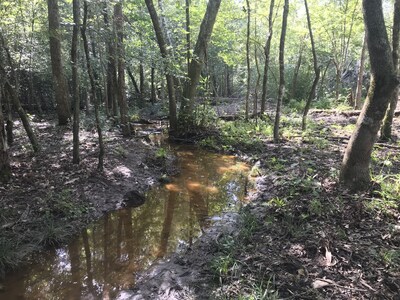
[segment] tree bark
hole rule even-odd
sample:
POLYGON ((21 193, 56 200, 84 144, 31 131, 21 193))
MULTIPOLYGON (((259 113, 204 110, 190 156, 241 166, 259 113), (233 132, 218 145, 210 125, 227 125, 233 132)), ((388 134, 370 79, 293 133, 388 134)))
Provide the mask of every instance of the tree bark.
POLYGON ((282 26, 281 33, 279 51, 279 73, 280 75, 279 86, 277 104, 275 118, 273 134, 274 141, 275 143, 279 142, 279 128, 280 124, 281 106, 284 97, 285 91, 285 85, 284 62, 285 40, 286 35, 287 25, 287 20, 289 9, 289 0, 285 0, 284 3, 282 22, 282 26))
POLYGON ((367 48, 366 41, 366 35, 364 35, 362 48, 360 60, 360 66, 357 81, 357 85, 355 99, 355 105, 354 109, 361 109, 361 101, 362 93, 363 81, 364 69, 366 53, 366 46, 367 48))
POLYGON ((87 23, 88 5, 87 0, 84 0, 84 14, 83 23, 81 28, 81 32, 86 60, 87 70, 89 78, 91 89, 91 96, 93 100, 95 112, 95 119, 98 136, 99 144, 99 149, 98 164, 97 168, 102 172, 104 165, 104 147, 102 134, 102 130, 100 122, 99 109, 99 102, 96 96, 96 88, 92 69, 91 64, 89 52, 89 47, 86 34, 87 23))
POLYGON ((6 92, 7 91, 19 116, 22 122, 31 144, 34 152, 36 153, 40 151, 40 145, 37 140, 36 136, 30 124, 29 119, 25 111, 22 107, 17 93, 15 90, 7 80, 5 83, 6 92))
POLYGON ((68 97, 68 89, 66 80, 64 74, 64 70, 62 60, 61 48, 60 33, 60 20, 58 4, 58 0, 47 0, 48 8, 49 37, 50 43, 50 51, 52 68, 54 91, 55 91, 56 105, 59 125, 66 125, 71 115, 70 109, 70 105, 68 97))
POLYGON ((72 38, 71 53, 72 82, 72 92, 74 101, 73 126, 73 158, 72 162, 75 164, 79 164, 80 160, 79 149, 79 130, 80 108, 80 100, 78 78, 78 40, 80 21, 80 5, 79 0, 73 0, 73 18, 74 22, 72 38))
MULTIPOLYGON (((399 37, 400 31, 400 0, 396 0, 394 6, 394 15, 392 35, 392 56, 394 68, 397 75, 399 74, 399 41, 400 35, 399 37)), ((398 101, 399 91, 398 87, 393 94, 389 103, 389 106, 386 112, 380 134, 380 139, 385 141, 392 140, 392 126, 394 114, 398 101)))
POLYGON ((115 4, 114 9, 114 15, 116 27, 117 41, 117 52, 118 62, 117 66, 118 74, 118 90, 117 94, 118 98, 118 102, 120 110, 120 118, 123 136, 130 136, 131 132, 130 127, 128 123, 128 108, 126 99, 125 86, 125 58, 123 36, 123 27, 124 25, 123 20, 122 5, 121 0, 115 4))
POLYGON ((307 21, 309 32, 311 44, 313 59, 313 64, 315 75, 314 79, 308 98, 303 112, 302 125, 303 132, 306 128, 306 123, 307 117, 311 104, 312 100, 315 99, 316 95, 316 90, 320 77, 321 69, 318 65, 318 63, 313 34, 311 25, 311 21, 308 7, 307 0, 304 0, 305 7, 306 11, 307 21))
POLYGON ((382 8, 382 0, 363 0, 363 13, 367 37, 367 41, 370 57, 372 78, 367 98, 357 122, 356 128, 352 135, 345 152, 340 173, 340 179, 343 184, 354 190, 362 190, 367 188, 370 183, 370 172, 369 168, 372 149, 374 144, 383 118, 389 103, 389 100, 399 83, 396 77, 390 46, 384 20, 382 8))
MULTIPOLYGON (((167 83, 168 94, 169 98, 169 113, 170 129, 170 133, 172 134, 176 133, 177 127, 176 101, 175 96, 175 90, 173 76, 169 72, 166 65, 164 70, 167 83)), ((161 55, 166 60, 170 55, 167 50, 167 46, 163 32, 160 24, 159 19, 152 0, 145 0, 150 16, 151 17, 156 36, 161 55)))
POLYGON ((246 96, 245 101, 245 120, 248 121, 249 115, 249 104, 251 79, 251 75, 250 54, 250 28, 251 16, 249 0, 246 0, 247 23, 246 44, 246 56, 247 76, 246 96))
POLYGON ((270 5, 268 21, 268 30, 266 43, 264 48, 265 60, 264 68, 263 81, 262 89, 261 106, 261 114, 264 114, 266 106, 267 93, 268 87, 267 88, 268 78, 268 71, 270 59, 270 50, 273 32, 273 20, 274 0, 270 0, 270 5))
POLYGON ((300 69, 303 57, 304 43, 304 38, 303 40, 300 47, 298 59, 295 67, 293 76, 292 81, 290 95, 291 99, 295 99, 296 92, 297 90, 297 86, 298 76, 300 69))
POLYGON ((198 37, 193 53, 192 59, 190 63, 188 75, 189 81, 185 88, 183 93, 181 114, 180 119, 184 125, 190 116, 194 108, 194 99, 196 92, 196 88, 200 80, 201 70, 205 60, 207 47, 211 36, 218 12, 220 6, 221 0, 209 0, 206 11, 201 24, 199 33, 198 37))
POLYGON ((0 86, 0 183, 7 183, 11 178, 11 168, 9 159, 7 139, 4 124, 4 119, 2 109, 2 96, 3 98, 2 86, 0 86))
POLYGON ((127 71, 130 78, 134 87, 136 93, 139 94, 140 94, 140 91, 136 81, 132 72, 130 68, 128 67, 127 66, 127 71))
POLYGON ((107 36, 106 44, 107 56, 107 101, 106 106, 107 104, 109 114, 115 116, 117 115, 116 98, 116 85, 117 87, 116 71, 114 39, 114 32, 112 24, 110 24, 109 18, 107 1, 103 1, 103 13, 105 28, 106 26, 107 36))

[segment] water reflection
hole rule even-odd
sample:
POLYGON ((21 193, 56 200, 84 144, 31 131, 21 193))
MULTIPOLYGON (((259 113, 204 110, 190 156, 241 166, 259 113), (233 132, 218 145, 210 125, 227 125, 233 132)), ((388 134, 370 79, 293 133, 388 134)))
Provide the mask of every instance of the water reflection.
POLYGON ((83 231, 77 239, 65 247, 51 251, 38 257, 36 265, 32 265, 17 273, 9 275, 4 283, 4 289, 0 294, 0 299, 112 299, 122 289, 134 286, 136 273, 146 268, 157 259, 177 250, 184 245, 190 245, 200 232, 210 224, 210 216, 214 216, 225 210, 236 209, 239 199, 243 199, 245 180, 244 172, 248 171, 248 167, 242 163, 236 162, 234 157, 208 153, 198 150, 177 150, 182 172, 172 183, 155 188, 148 192, 145 204, 137 208, 120 210, 107 215, 83 231))

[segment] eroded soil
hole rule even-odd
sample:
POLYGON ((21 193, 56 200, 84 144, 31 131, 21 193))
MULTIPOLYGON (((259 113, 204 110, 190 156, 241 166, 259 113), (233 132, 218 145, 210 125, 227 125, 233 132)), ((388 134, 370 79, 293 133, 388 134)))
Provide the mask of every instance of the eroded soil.
MULTIPOLYGON (((257 177, 256 191, 250 196, 253 201, 237 215, 230 215, 202 236, 194 246, 183 253, 173 255, 167 260, 153 267, 139 278, 139 283, 131 290, 120 293, 119 299, 400 299, 400 234, 399 191, 394 191, 389 201, 383 194, 383 188, 376 185, 369 191, 361 194, 351 193, 338 185, 338 171, 345 146, 353 129, 356 118, 338 114, 319 113, 312 116, 315 127, 311 135, 304 137, 300 135, 277 145, 266 139, 262 155, 248 151, 244 153, 256 163, 252 174, 257 177)), ((400 148, 398 143, 376 145, 373 157, 374 174, 384 176, 400 173, 400 148)), ((399 134, 399 120, 395 119, 395 133, 399 134)), ((384 182, 390 182, 390 178, 386 177, 384 182)))
MULTIPOLYGON (((387 202, 382 194, 383 189, 377 185, 362 194, 351 193, 338 185, 338 171, 342 155, 354 125, 355 117, 329 113, 313 114, 314 126, 311 134, 304 136, 300 133, 293 133, 292 137, 277 145, 265 138, 262 153, 236 149, 255 165, 251 174, 256 182, 254 191, 248 195, 253 201, 238 214, 228 214, 205 232, 191 248, 171 256, 140 275, 136 285, 120 294, 118 299, 366 299, 400 299, 400 218, 398 197, 387 202)), ((107 157, 104 173, 96 171, 97 147, 95 133, 90 130, 82 132, 82 161, 79 167, 71 164, 72 156, 70 129, 57 127, 51 122, 34 123, 44 149, 38 156, 32 156, 22 145, 28 148, 23 132, 19 132, 12 154, 14 178, 11 183, 0 188, 2 239, 3 247, 16 247, 6 244, 4 237, 16 236, 19 250, 18 257, 10 257, 10 261, 25 260, 32 251, 66 240, 96 217, 121 205, 125 193, 131 190, 143 192, 164 174, 173 173, 172 164, 154 160, 156 148, 145 138, 124 139, 115 131, 105 131, 107 157), (75 201, 74 205, 66 205, 65 196, 75 201)), ((385 176, 400 173, 400 148, 398 143, 377 144, 373 157, 374 174, 385 176)), ((395 131, 399 134, 399 120, 395 119, 395 131)))

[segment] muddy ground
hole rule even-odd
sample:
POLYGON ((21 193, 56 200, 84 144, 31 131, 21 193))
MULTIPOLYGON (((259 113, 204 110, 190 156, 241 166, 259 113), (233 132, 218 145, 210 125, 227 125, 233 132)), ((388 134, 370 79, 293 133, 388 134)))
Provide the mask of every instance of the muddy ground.
MULTIPOLYGON (((227 215, 200 237, 193 247, 169 257, 138 276, 138 284, 120 294, 118 299, 400 299, 400 217, 398 199, 393 199, 394 205, 388 205, 382 200, 379 185, 364 194, 353 194, 339 186, 337 177, 342 155, 356 118, 330 112, 312 115, 314 127, 309 135, 304 136, 299 132, 294 132, 279 144, 273 144, 269 138, 263 138, 263 152, 240 149, 236 152, 255 165, 251 173, 256 188, 248 194, 252 202, 240 212, 227 215)), ((81 136, 82 161, 79 166, 72 164, 72 143, 71 128, 60 128, 51 120, 33 121, 43 148, 40 154, 33 156, 23 130, 17 125, 16 140, 11 149, 13 178, 9 184, 0 186, 1 255, 7 264, 2 270, 28 260, 32 252, 67 241, 90 222, 106 212, 122 206, 125 193, 133 190, 142 193, 151 186, 158 183, 161 176, 175 173, 173 158, 157 159, 157 144, 137 130, 134 138, 126 139, 110 124, 105 129, 106 155, 104 173, 96 170, 98 146, 93 124, 84 124, 81 136)), ((374 173, 383 175, 400 173, 400 147, 398 143, 377 144, 374 153, 374 173)), ((395 119, 397 135, 400 121, 395 119)), ((156 125, 154 130, 162 130, 156 125)))
POLYGON ((177 173, 174 157, 158 157, 156 152, 158 148, 157 141, 149 139, 149 133, 162 131, 165 127, 158 122, 148 126, 148 131, 143 133, 140 125, 135 126, 135 135, 131 138, 123 138, 117 128, 113 129, 112 124, 106 123, 104 133, 105 150, 104 171, 100 172, 97 168, 98 144, 94 125, 89 122, 83 124, 80 135, 81 141, 80 145, 81 161, 79 165, 72 164, 72 131, 70 127, 56 127, 56 120, 32 120, 32 124, 42 148, 41 153, 33 154, 20 122, 15 122, 15 140, 10 149, 13 178, 9 183, 0 186, 0 275, 14 267, 19 266, 30 259, 32 253, 64 243, 87 226, 91 222, 107 212, 126 205, 127 193, 139 197, 150 187, 159 183, 160 178, 177 173))
MULTIPOLYGON (((249 196, 253 201, 238 214, 228 215, 203 235, 191 249, 173 255, 141 275, 135 287, 131 290, 120 292, 119 299, 400 299, 400 213, 399 208, 400 190, 394 191, 392 202, 382 197, 383 189, 377 184, 366 193, 354 194, 338 185, 338 171, 345 147, 357 118, 336 112, 312 114, 315 127, 309 136, 293 133, 292 138, 277 145, 268 139, 264 141, 263 153, 247 151, 241 153, 255 162, 252 174, 256 180, 256 188, 249 196)), ((374 173, 379 175, 400 174, 400 148, 398 143, 376 145, 373 156, 374 173)), ((395 133, 399 133, 399 119, 395 119, 395 133)))

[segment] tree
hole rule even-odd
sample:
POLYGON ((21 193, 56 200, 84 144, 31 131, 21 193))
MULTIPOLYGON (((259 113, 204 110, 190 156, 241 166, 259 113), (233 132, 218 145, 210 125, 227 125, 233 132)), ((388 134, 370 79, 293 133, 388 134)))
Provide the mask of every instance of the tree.
POLYGON ((56 105, 59 125, 66 125, 71 115, 70 110, 68 95, 68 90, 66 80, 64 75, 64 71, 61 52, 60 27, 60 18, 59 13, 58 0, 47 0, 48 8, 49 37, 50 45, 50 51, 52 68, 54 91, 55 91, 56 105))
POLYGON ((0 85, 0 181, 1 183, 5 183, 9 181, 11 177, 11 170, 8 152, 8 147, 5 129, 4 123, 4 119, 2 110, 3 86, 0 85))
POLYGON ((268 71, 270 59, 270 51, 273 32, 273 18, 274 0, 270 0, 270 5, 268 21, 268 25, 267 38, 266 43, 264 48, 265 60, 264 68, 263 81, 262 89, 261 108, 261 113, 262 115, 265 111, 266 102, 267 94, 268 72, 268 71))
POLYGON ((196 89, 199 82, 202 68, 205 60, 206 52, 211 36, 218 12, 222 0, 209 0, 206 11, 201 24, 199 34, 195 46, 189 68, 188 75, 189 82, 185 87, 183 94, 181 115, 180 116, 180 122, 183 124, 187 123, 194 108, 194 98, 196 93, 196 89))
POLYGON ((250 52, 250 34, 251 16, 249 0, 246 0, 247 23, 246 40, 246 55, 247 75, 247 85, 246 89, 245 108, 245 119, 248 120, 249 116, 249 102, 251 79, 251 73, 250 52))
POLYGON ((277 142, 279 141, 279 131, 280 121, 281 107, 285 92, 285 83, 284 64, 285 42, 286 33, 287 27, 287 21, 289 9, 289 0, 285 0, 284 4, 282 21, 282 25, 280 41, 279 50, 279 86, 277 104, 275 118, 273 134, 274 141, 277 142))
POLYGON ((91 63, 89 51, 89 47, 86 34, 87 27, 88 9, 88 4, 86 0, 84 2, 84 8, 83 23, 81 28, 81 32, 86 60, 87 70, 89 76, 91 96, 93 100, 95 111, 95 120, 97 132, 98 133, 99 149, 98 164, 97 168, 102 172, 104 165, 104 146, 103 141, 102 130, 100 122, 99 103, 96 96, 96 87, 92 68, 91 63))
POLYGON ((169 100, 169 112, 170 132, 172 133, 176 132, 177 126, 176 99, 175 96, 175 89, 174 85, 173 76, 170 74, 166 64, 170 56, 165 38, 160 23, 159 19, 152 0, 145 0, 153 25, 157 40, 161 55, 165 61, 165 75, 167 83, 168 94, 169 100))
MULTIPOLYGON (((399 44, 400 32, 400 0, 396 0, 394 4, 394 14, 392 36, 392 56, 394 67, 396 74, 400 73, 399 72, 399 44)), ((387 141, 392 139, 392 126, 394 114, 397 105, 399 92, 398 87, 393 94, 391 99, 389 103, 389 106, 386 112, 381 130, 380 137, 381 139, 387 141)))
POLYGON ((78 165, 80 160, 79 153, 79 134, 80 100, 78 78, 78 41, 80 21, 80 5, 79 0, 73 0, 73 19, 74 21, 71 48, 71 58, 72 80, 72 91, 74 108, 73 119, 73 163, 78 165))
POLYGON ((128 108, 126 99, 125 84, 125 59, 124 55, 123 32, 123 25, 124 25, 122 9, 122 4, 120 0, 114 7, 114 15, 116 27, 117 41, 117 55, 118 59, 117 68, 118 74, 117 81, 118 85, 117 92, 118 102, 120 110, 120 118, 121 122, 122 132, 124 136, 128 136, 131 134, 130 127, 128 123, 128 108))
POLYGON ((307 0, 304 0, 304 3, 306 11, 307 21, 309 32, 310 39, 313 58, 313 64, 315 75, 314 79, 308 98, 303 112, 302 125, 303 132, 306 128, 306 121, 307 115, 311 105, 312 100, 316 97, 316 90, 320 77, 321 69, 318 65, 317 57, 311 23, 310 15, 308 7, 307 0))
POLYGON ((390 99, 399 83, 396 77, 390 46, 384 20, 382 6, 382 0, 363 0, 363 11, 366 34, 371 66, 371 82, 366 101, 357 122, 356 128, 352 135, 345 152, 340 173, 340 179, 343 184, 354 190, 361 190, 368 187, 371 181, 369 168, 373 146, 383 118, 387 109, 390 99))
POLYGON ((363 42, 360 60, 360 65, 357 80, 357 84, 355 98, 355 109, 361 109, 361 104, 363 81, 365 64, 366 52, 366 46, 367 48, 366 41, 366 35, 364 34, 363 42))

